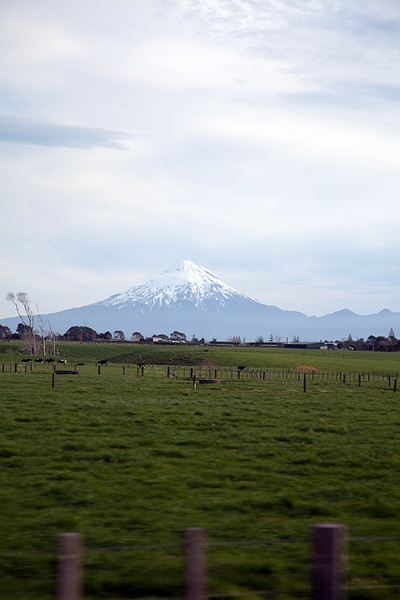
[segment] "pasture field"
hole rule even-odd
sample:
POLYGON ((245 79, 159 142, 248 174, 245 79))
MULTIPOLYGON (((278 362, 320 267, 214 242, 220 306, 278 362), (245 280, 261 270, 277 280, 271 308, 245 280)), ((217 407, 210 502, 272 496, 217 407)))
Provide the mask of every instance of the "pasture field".
MULTIPOLYGON (((309 597, 309 527, 316 522, 331 521, 347 524, 350 537, 400 536, 400 389, 394 394, 393 378, 400 369, 400 355, 263 348, 208 348, 136 346, 129 344, 60 344, 60 355, 70 363, 85 362, 76 376, 57 376, 54 390, 51 386, 51 366, 34 364, 32 371, 12 367, 23 355, 19 344, 0 344, 0 407, 0 553, 54 550, 59 532, 81 531, 87 548, 141 545, 169 545, 173 547, 120 552, 85 552, 85 599, 182 598, 183 590, 182 530, 192 526, 205 527, 209 542, 297 539, 291 544, 209 547, 209 587, 211 594, 248 593, 258 590, 286 589, 301 590, 309 597), (192 386, 188 366, 210 367, 287 370, 310 365, 318 370, 379 374, 382 378, 343 381, 308 376, 306 393, 296 377, 244 378, 222 379, 220 383, 192 386), (166 378, 167 365, 182 364, 177 378, 166 378), (140 356, 148 365, 142 378, 135 363, 140 356), (110 364, 98 373, 94 360, 108 359, 110 364), (391 387, 384 376, 391 375, 391 387)), ((400 540, 349 541, 349 596, 350 600, 400 598, 400 540)), ((0 556, 1 598, 12 600, 48 600, 55 597, 56 555, 0 556)), ((300 596, 289 592, 278 597, 288 600, 300 596)))

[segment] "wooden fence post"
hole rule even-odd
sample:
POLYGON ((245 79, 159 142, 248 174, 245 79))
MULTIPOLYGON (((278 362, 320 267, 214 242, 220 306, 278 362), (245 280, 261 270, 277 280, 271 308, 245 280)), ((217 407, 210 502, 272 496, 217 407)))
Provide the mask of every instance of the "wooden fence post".
POLYGON ((303 390, 305 394, 307 390, 307 379, 305 371, 304 373, 303 386, 303 390))
POLYGON ((193 378, 193 390, 196 391, 196 376, 194 373, 193 378))
POLYGON ((59 536, 59 558, 58 585, 57 600, 80 600, 81 596, 82 580, 81 557, 82 536, 78 533, 64 533, 59 536))
POLYGON ((52 375, 52 388, 56 387, 55 386, 55 373, 53 370, 52 375))
POLYGON ((343 600, 346 596, 346 592, 344 588, 345 580, 345 557, 346 529, 343 525, 334 523, 321 523, 313 526, 314 575, 313 580, 314 600, 343 600))
POLYGON ((397 376, 394 380, 394 388, 393 390, 396 394, 397 390, 397 376))
POLYGON ((99 376, 101 373, 101 367, 99 363, 98 365, 98 369, 97 370, 99 376))
POLYGON ((186 594, 185 596, 186 600, 204 600, 206 597, 206 571, 205 548, 205 531, 201 528, 190 528, 185 531, 186 541, 186 594))

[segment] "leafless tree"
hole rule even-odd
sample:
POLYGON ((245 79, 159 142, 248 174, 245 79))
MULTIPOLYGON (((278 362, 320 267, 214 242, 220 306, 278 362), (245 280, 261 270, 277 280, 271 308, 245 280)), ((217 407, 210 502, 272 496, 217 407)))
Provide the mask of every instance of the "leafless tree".
POLYGON ((22 323, 25 327, 25 339, 29 352, 33 355, 37 354, 37 337, 34 329, 35 323, 35 316, 31 306, 28 294, 24 292, 20 292, 16 294, 10 292, 6 294, 6 300, 11 301, 15 307, 18 315, 22 323), (21 314, 25 311, 25 315, 21 314))
POLYGON ((43 317, 39 312, 39 306, 40 305, 36 304, 37 317, 38 325, 42 342, 42 352, 44 357, 46 354, 46 342, 45 325, 45 321, 43 317))
POLYGON ((50 321, 47 321, 47 322, 49 329, 49 336, 53 346, 53 356, 57 356, 58 354, 57 341, 58 337, 57 334, 55 334, 52 328, 50 321))

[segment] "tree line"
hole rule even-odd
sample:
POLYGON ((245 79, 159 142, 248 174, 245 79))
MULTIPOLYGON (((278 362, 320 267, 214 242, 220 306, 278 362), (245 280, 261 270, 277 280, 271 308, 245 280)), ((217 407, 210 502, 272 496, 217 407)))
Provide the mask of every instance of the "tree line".
MULTIPOLYGON (((122 342, 128 340, 122 330, 99 332, 87 326, 72 326, 63 334, 57 334, 50 330, 45 333, 34 329, 25 323, 20 322, 14 334, 9 327, 0 324, 0 340, 24 340, 27 352, 33 355, 38 354, 46 355, 46 345, 55 356, 57 342, 64 341, 82 342, 113 341, 122 342)), ((350 333, 346 340, 337 340, 334 344, 338 349, 381 352, 400 352, 400 340, 396 338, 392 328, 387 336, 378 336, 370 335, 367 339, 359 338, 354 340, 350 333)), ((206 339, 193 337, 189 341, 184 333, 176 330, 169 335, 159 333, 149 337, 143 336, 140 332, 136 331, 131 334, 129 341, 138 342, 181 343, 204 344, 206 339)), ((245 339, 241 340, 240 336, 233 336, 226 341, 246 345, 245 339)), ((256 343, 265 343, 259 335, 256 339, 256 343)), ((281 343, 271 337, 268 343, 281 343)), ((292 341, 299 342, 297 335, 292 341)), ((214 338, 211 342, 216 343, 218 339, 214 338)), ((324 343, 331 343, 326 339, 324 343)))
POLYGON ((337 342, 338 349, 358 350, 365 351, 394 352, 400 352, 400 340, 396 338, 393 328, 391 328, 387 336, 377 336, 371 335, 366 339, 360 338, 353 340, 350 333, 347 339, 337 342))

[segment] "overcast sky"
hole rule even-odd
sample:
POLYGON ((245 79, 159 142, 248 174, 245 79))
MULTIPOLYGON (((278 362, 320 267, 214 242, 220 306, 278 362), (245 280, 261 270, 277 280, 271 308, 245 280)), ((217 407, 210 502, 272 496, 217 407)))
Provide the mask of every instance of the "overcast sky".
POLYGON ((399 133, 400 67, 400 4, 399 0, 55 0, 2 0, 0 5, 1 107, 0 140, 1 188, 0 317, 15 316, 12 304, 4 300, 6 292, 26 291, 43 314, 99 301, 152 278, 181 257, 207 268, 232 287, 267 304, 319 315, 346 308, 363 315, 387 308, 400 312, 400 137, 399 133))

